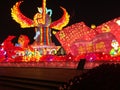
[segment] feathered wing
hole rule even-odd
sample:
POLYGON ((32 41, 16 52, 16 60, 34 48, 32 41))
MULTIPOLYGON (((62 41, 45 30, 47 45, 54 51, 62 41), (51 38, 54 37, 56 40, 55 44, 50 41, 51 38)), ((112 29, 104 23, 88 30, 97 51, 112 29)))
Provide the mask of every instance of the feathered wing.
POLYGON ((66 26, 69 22, 69 17, 70 17, 66 10, 67 9, 65 9, 62 7, 61 7, 63 11, 63 16, 58 20, 51 23, 50 28, 58 30, 62 30, 62 28, 66 26))
POLYGON ((14 20, 18 23, 20 24, 21 28, 23 28, 34 27, 34 21, 28 18, 22 14, 19 8, 19 7, 22 2, 23 1, 20 1, 16 3, 11 9, 11 15, 13 19, 14 20))

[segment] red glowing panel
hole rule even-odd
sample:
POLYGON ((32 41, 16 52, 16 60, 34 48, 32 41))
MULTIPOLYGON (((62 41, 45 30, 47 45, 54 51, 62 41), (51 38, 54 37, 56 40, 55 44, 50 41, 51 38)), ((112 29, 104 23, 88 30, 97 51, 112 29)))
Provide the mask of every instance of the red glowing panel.
POLYGON ((89 32, 90 34, 90 28, 87 26, 86 26, 84 22, 79 22, 81 23, 77 23, 72 25, 65 28, 61 31, 57 32, 56 36, 57 38, 60 42, 66 51, 67 53, 71 53, 70 47, 72 43, 74 43, 76 40, 81 39, 85 40, 90 39, 92 38, 90 37, 86 37, 89 32))
POLYGON ((120 24, 119 20, 120 22, 120 17, 119 17, 117 18, 116 18, 112 20, 102 24, 103 25, 101 25, 97 27, 96 28, 95 30, 100 33, 111 32, 116 38, 119 43, 120 43, 120 35, 119 37, 120 33, 120 24))
POLYGON ((79 40, 73 43, 70 47, 70 48, 72 55, 76 55, 75 56, 80 54, 81 55, 82 54, 91 53, 95 52, 93 53, 103 53, 104 51, 105 54, 109 54, 112 47, 111 46, 111 42, 114 38, 115 39, 114 35, 108 32, 109 33, 102 33, 97 35, 91 40, 90 41, 84 40, 79 39, 79 40))

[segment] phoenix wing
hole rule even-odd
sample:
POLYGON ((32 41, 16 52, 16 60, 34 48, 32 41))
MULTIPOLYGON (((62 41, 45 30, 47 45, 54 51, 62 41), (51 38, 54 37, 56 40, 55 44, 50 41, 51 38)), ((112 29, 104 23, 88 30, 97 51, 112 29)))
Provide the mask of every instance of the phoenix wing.
POLYGON ((34 27, 34 23, 33 20, 30 19, 23 15, 20 10, 19 7, 22 2, 23 1, 20 1, 16 3, 11 9, 11 15, 13 19, 14 20, 18 23, 20 24, 21 28, 25 28, 34 27))
POLYGON ((66 26, 69 22, 69 17, 70 17, 66 10, 67 9, 65 9, 62 7, 61 7, 63 11, 63 16, 58 20, 51 23, 50 28, 52 28, 58 30, 62 30, 62 28, 66 26))

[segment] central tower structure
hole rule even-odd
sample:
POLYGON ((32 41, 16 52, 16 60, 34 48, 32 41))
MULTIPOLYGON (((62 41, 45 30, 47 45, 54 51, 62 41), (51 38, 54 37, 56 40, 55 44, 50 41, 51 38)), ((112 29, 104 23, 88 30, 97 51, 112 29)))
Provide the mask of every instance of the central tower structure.
POLYGON ((31 46, 36 50, 40 52, 41 52, 42 55, 51 54, 56 54, 57 50, 61 47, 59 46, 55 46, 51 39, 51 29, 60 30, 69 23, 69 16, 66 10, 66 8, 65 10, 62 6, 61 8, 63 11, 63 15, 59 20, 52 22, 51 21, 52 10, 51 9, 47 9, 46 6, 46 0, 43 0, 42 5, 42 7, 38 7, 37 10, 38 8, 38 13, 35 14, 33 18, 33 20, 28 18, 21 13, 19 7, 21 3, 21 1, 16 3, 11 10, 12 11, 11 14, 14 20, 21 25, 21 28, 24 28, 35 27, 35 31, 36 33, 34 37, 34 41, 35 40, 33 44, 31 46))

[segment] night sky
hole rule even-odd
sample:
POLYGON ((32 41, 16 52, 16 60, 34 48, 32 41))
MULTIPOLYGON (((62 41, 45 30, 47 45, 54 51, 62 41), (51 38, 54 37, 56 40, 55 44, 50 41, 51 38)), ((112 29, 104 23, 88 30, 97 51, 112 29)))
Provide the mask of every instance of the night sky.
MULTIPOLYGON (((112 19, 116 18, 120 16, 120 6, 118 0, 47 0, 47 8, 51 9, 53 10, 52 21, 54 21, 58 19, 62 16, 62 11, 60 8, 60 6, 64 7, 70 15, 70 21, 68 25, 66 26, 69 26, 75 23, 81 22, 81 21, 85 22, 85 24, 89 26, 92 24, 99 25, 112 19)), ((14 4, 20 0, 1 0, 0 3, 0 19, 1 17, 0 24, 0 43, 2 43, 7 36, 12 35, 16 36, 16 38, 19 37, 20 34, 23 34, 28 35, 31 41, 30 43, 32 43, 35 32, 34 33, 34 28, 24 28, 26 29, 20 28, 20 25, 13 20, 12 21, 11 14, 11 9, 14 4)), ((37 7, 41 7, 42 3, 41 4, 42 0, 22 0, 25 1, 21 4, 20 8, 22 13, 26 16, 32 19, 33 19, 33 17, 37 12, 37 7)), ((52 37, 54 42, 57 44, 59 44, 59 43, 55 37, 54 34, 52 37)))

